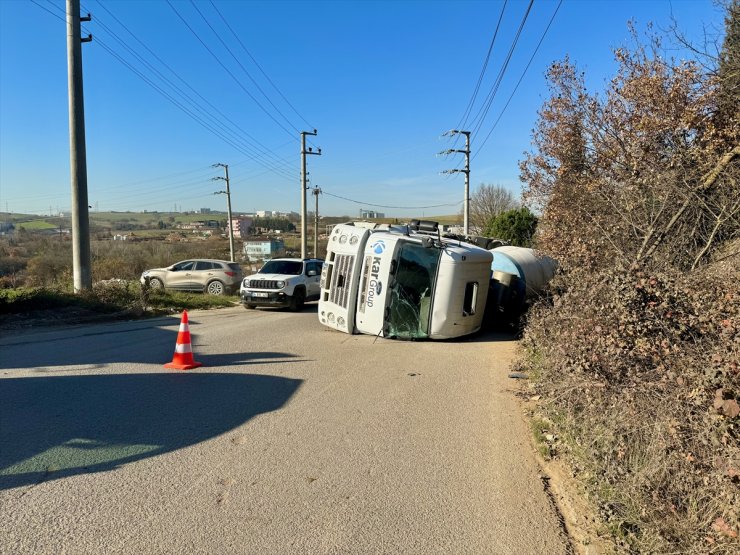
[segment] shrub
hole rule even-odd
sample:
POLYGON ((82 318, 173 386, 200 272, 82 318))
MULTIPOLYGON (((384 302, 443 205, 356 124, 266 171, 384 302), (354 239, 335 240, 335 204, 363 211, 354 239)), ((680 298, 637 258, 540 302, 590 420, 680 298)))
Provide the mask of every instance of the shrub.
POLYGON ((575 469, 590 483, 604 518, 625 549, 640 552, 700 553, 711 548, 713 553, 732 553, 738 549, 740 458, 738 404, 740 397, 740 293, 726 284, 740 282, 738 264, 704 270, 701 274, 655 273, 626 268, 602 271, 596 277, 572 272, 562 293, 554 298, 552 306, 540 306, 531 313, 524 341, 530 354, 527 364, 538 376, 538 392, 543 396, 546 415, 557 424, 560 450, 570 457, 575 469))
POLYGON ((485 230, 484 235, 504 240, 511 245, 523 247, 531 247, 534 235, 538 222, 538 218, 526 207, 509 210, 491 218, 485 230))

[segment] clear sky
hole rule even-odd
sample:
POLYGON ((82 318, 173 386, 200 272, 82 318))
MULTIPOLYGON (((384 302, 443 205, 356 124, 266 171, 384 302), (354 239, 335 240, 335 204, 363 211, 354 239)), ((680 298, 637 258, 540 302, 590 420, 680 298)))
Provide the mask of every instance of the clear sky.
MULTIPOLYGON (((360 208, 374 209, 390 216, 411 217, 460 212, 464 191, 463 174, 439 175, 445 169, 459 167, 463 156, 439 157, 436 152, 461 145, 439 136, 456 126, 472 129, 471 190, 483 183, 500 184, 519 194, 518 163, 528 146, 537 111, 547 97, 544 73, 549 64, 568 55, 586 72, 589 87, 599 91, 614 69, 611 49, 628 43, 627 21, 633 19, 642 30, 648 22, 667 29, 672 17, 694 39, 723 30, 723 12, 709 0, 564 0, 515 93, 515 88, 559 4, 559 0, 535 0, 482 123, 475 119, 495 85, 530 2, 524 0, 450 1, 82 0, 83 12, 94 16, 82 29, 95 39, 83 45, 84 84, 89 200, 95 211, 185 211, 205 207, 225 211, 224 182, 210 180, 224 172, 213 163, 229 163, 233 211, 300 210, 300 131, 318 129, 309 145, 322 148, 322 156, 308 156, 310 186, 321 187, 320 213, 356 216, 360 208), (462 119, 477 83, 500 16, 501 23, 469 122, 462 119)), ((70 208, 65 0, 0 0, 0 211, 46 214, 70 208)))

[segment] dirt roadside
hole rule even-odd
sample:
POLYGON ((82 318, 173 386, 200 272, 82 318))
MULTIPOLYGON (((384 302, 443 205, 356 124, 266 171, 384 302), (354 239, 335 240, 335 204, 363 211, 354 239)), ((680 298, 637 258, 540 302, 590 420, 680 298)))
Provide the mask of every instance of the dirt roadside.
MULTIPOLYGON (((585 490, 565 461, 557 456, 547 459, 543 457, 541 449, 544 445, 535 438, 535 434, 531 433, 529 437, 537 462, 540 467, 543 487, 561 518, 561 523, 571 542, 572 547, 578 555, 611 555, 618 551, 609 537, 605 525, 599 517, 597 509, 589 499, 585 490)), ((516 380, 514 392, 519 401, 524 416, 530 424, 538 415, 537 398, 531 394, 526 380, 516 380)))

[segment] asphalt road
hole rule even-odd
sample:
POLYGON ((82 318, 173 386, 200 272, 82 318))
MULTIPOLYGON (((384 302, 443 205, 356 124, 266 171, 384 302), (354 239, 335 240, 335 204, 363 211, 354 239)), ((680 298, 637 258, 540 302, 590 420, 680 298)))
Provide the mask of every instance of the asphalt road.
POLYGON ((190 553, 249 554, 396 553, 421 554, 451 553, 552 554, 572 552, 543 485, 524 423, 507 374, 517 344, 506 337, 487 334, 457 342, 399 342, 366 336, 349 336, 321 327, 311 304, 303 313, 230 309, 189 314, 195 357, 204 367, 187 371, 165 370, 162 365, 172 359, 179 317, 11 334, 0 339, 0 554, 190 553))

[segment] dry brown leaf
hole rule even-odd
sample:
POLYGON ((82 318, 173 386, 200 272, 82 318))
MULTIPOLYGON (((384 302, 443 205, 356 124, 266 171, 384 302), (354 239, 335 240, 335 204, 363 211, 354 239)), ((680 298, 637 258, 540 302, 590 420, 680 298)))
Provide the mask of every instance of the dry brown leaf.
POLYGON ((731 538, 736 538, 738 535, 736 531, 732 529, 722 517, 718 517, 712 525, 712 529, 719 533, 731 538))

